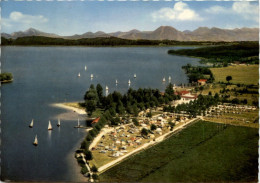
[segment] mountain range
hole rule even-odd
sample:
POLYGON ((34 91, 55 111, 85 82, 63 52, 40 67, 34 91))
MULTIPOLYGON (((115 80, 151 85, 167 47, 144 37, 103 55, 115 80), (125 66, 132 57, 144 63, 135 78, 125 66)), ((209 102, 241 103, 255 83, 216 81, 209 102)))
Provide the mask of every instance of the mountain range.
POLYGON ((25 31, 15 32, 11 34, 3 33, 1 35, 2 37, 15 39, 20 37, 35 36, 42 36, 55 38, 74 39, 88 38, 105 37, 114 37, 134 40, 138 39, 157 40, 165 40, 188 41, 259 41, 259 28, 249 28, 223 29, 214 27, 212 28, 204 27, 200 27, 193 31, 186 30, 184 31, 180 31, 170 26, 161 26, 153 31, 141 31, 134 29, 130 31, 126 32, 121 32, 121 31, 110 33, 106 33, 101 31, 95 32, 87 32, 80 35, 76 34, 71 36, 62 36, 55 34, 51 33, 47 33, 31 28, 25 31))

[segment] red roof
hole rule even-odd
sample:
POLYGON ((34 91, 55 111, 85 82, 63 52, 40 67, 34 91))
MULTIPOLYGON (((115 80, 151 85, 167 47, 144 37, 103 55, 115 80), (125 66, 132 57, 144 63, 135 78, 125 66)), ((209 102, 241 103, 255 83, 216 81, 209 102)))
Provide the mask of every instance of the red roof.
POLYGON ((206 79, 199 79, 198 82, 206 82, 208 80, 206 79))
POLYGON ((95 120, 93 120, 91 124, 97 123, 100 119, 100 117, 96 118, 95 120))

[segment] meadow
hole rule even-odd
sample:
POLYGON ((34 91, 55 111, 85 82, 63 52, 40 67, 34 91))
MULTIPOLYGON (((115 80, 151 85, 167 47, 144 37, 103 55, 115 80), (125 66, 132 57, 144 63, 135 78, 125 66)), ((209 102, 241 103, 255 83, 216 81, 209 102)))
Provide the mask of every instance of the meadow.
POLYGON ((186 128, 170 137, 161 143, 133 156, 108 170, 100 175, 100 180, 106 182, 183 182, 192 181, 196 182, 231 181, 257 181, 258 169, 258 128, 253 128, 236 126, 200 121, 186 128))
POLYGON ((259 65, 233 65, 231 66, 219 68, 211 68, 211 70, 215 78, 215 82, 227 82, 226 79, 227 76, 232 76, 232 81, 231 79, 230 83, 238 84, 244 84, 248 85, 252 84, 257 85, 259 81, 259 65))

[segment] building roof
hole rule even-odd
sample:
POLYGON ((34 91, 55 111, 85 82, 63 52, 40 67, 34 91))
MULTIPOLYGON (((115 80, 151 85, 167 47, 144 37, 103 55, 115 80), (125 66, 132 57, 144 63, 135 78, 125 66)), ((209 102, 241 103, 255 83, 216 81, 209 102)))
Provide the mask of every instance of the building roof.
POLYGON ((94 119, 91 124, 97 123, 100 119, 100 117, 99 117, 95 119, 94 119))
POLYGON ((199 79, 198 82, 206 82, 208 80, 206 79, 199 79))

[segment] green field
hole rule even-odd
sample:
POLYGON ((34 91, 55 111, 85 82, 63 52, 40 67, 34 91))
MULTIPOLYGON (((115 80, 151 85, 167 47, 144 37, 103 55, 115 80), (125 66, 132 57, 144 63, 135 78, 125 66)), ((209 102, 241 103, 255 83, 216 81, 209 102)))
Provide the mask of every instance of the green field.
POLYGON ((215 81, 218 82, 227 82, 226 79, 227 76, 232 76, 232 80, 229 82, 232 83, 238 84, 236 83, 245 84, 258 84, 259 80, 259 65, 236 65, 232 66, 225 67, 219 68, 211 68, 211 70, 215 78, 215 81))
POLYGON ((234 126, 201 121, 190 126, 161 143, 138 154, 130 158, 110 169, 100 175, 100 180, 106 182, 186 182, 191 181, 195 182, 236 181, 257 181, 258 169, 258 129, 254 128, 234 126))

